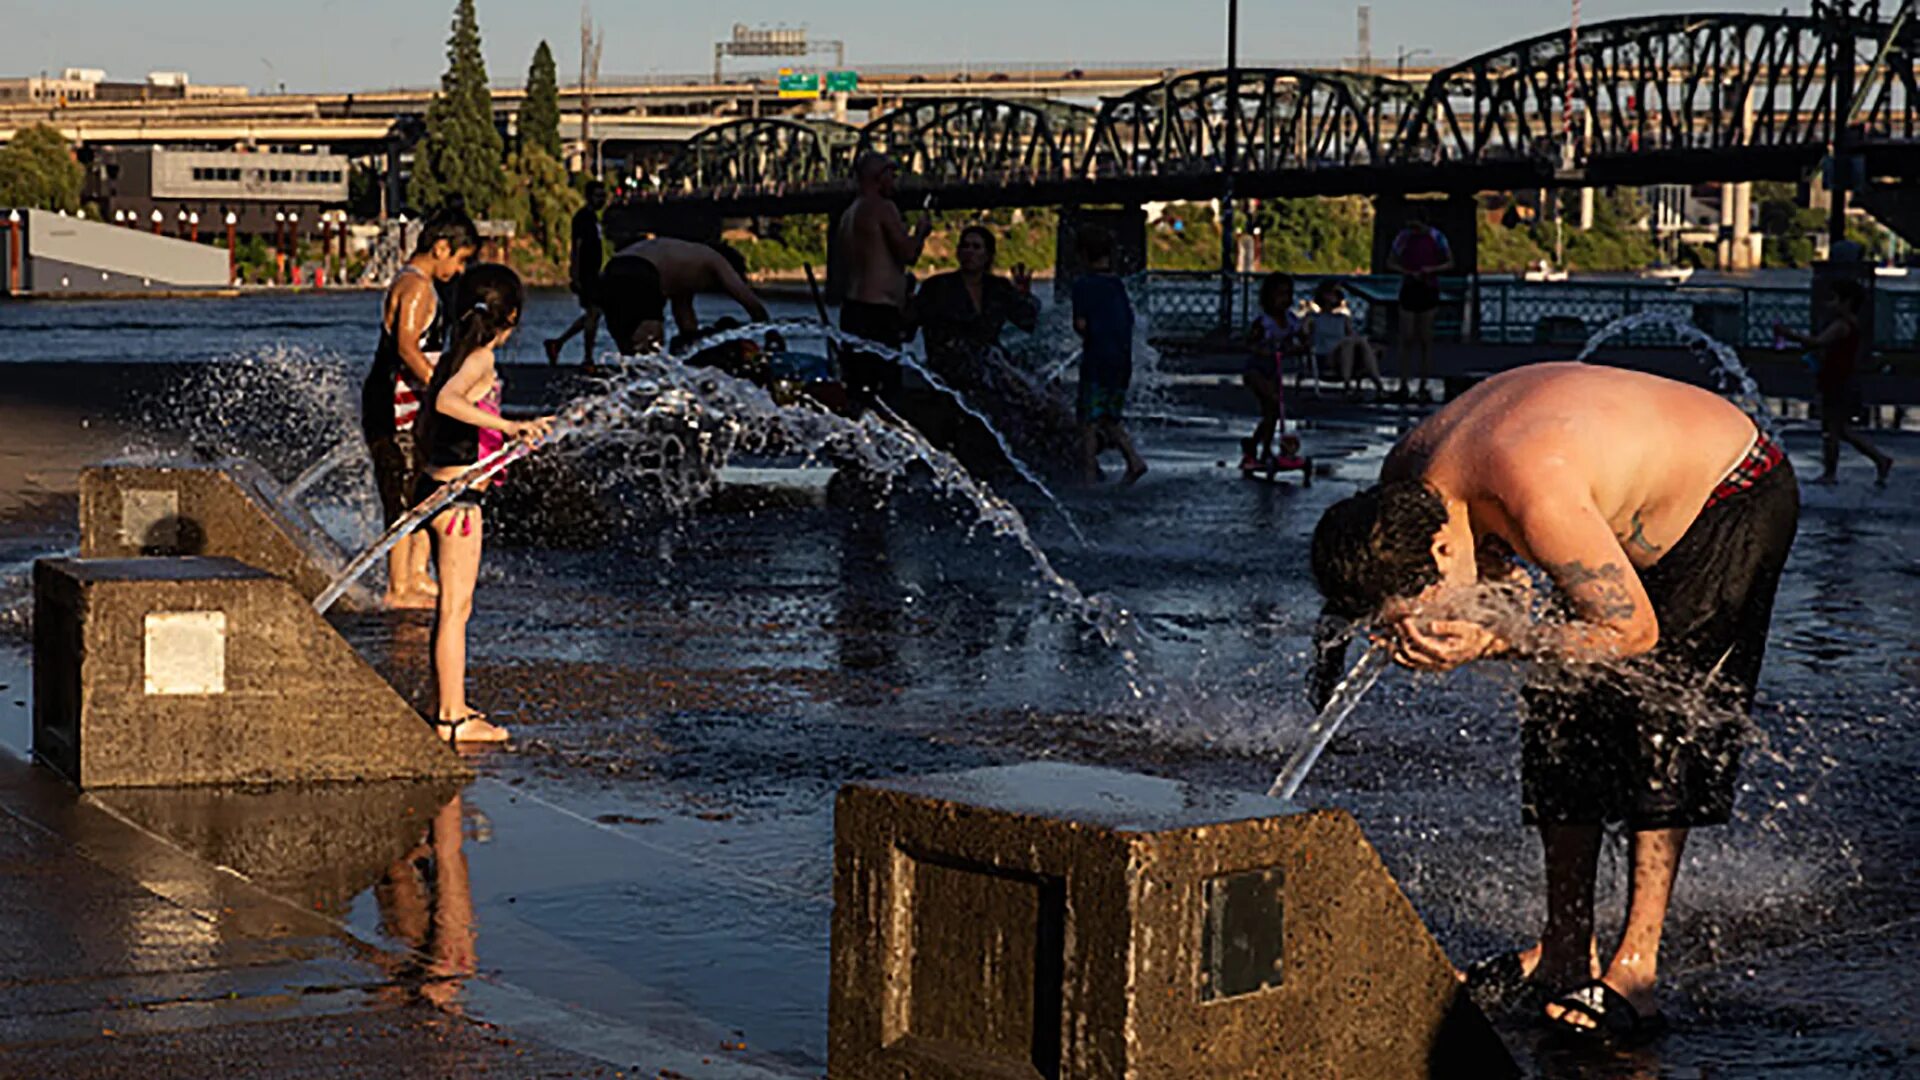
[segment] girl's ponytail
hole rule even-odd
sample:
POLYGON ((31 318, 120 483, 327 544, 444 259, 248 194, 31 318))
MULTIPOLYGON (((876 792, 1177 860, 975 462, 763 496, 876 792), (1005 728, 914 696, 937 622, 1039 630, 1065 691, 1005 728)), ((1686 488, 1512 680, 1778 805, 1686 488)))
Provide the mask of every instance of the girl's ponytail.
POLYGON ((502 264, 477 263, 469 266, 459 279, 454 308, 454 330, 451 342, 439 358, 417 423, 421 428, 417 441, 423 456, 429 443, 431 426, 437 413, 436 403, 440 392, 473 352, 490 344, 503 332, 518 324, 524 300, 524 287, 517 273, 502 264))

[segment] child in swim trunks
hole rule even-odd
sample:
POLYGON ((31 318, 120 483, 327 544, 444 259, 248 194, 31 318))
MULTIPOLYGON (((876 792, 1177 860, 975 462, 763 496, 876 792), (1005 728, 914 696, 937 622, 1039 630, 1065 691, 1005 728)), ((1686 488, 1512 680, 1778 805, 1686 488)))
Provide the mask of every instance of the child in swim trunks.
POLYGON ((1098 455, 1103 444, 1120 450, 1128 465, 1121 484, 1131 485, 1147 472, 1147 465, 1137 452, 1124 423, 1124 406, 1131 379, 1135 315, 1123 281, 1111 272, 1112 236, 1098 227, 1081 229, 1078 248, 1087 271, 1073 283, 1073 323, 1083 342, 1079 376, 1077 415, 1081 431, 1083 477, 1090 483, 1099 480, 1098 455))
MULTIPOLYGON (((453 342, 439 360, 426 399, 432 410, 421 413, 420 440, 423 473, 413 499, 417 504, 503 447, 508 438, 539 440, 551 432, 552 416, 522 423, 500 416, 501 383, 495 367, 495 350, 510 338, 518 324, 525 291, 517 274, 502 265, 484 264, 469 269, 461 279, 453 342)), ((452 742, 505 742, 509 733, 469 708, 465 699, 466 633, 482 553, 485 483, 463 492, 425 527, 434 549, 441 585, 432 637, 436 691, 436 727, 452 742)))

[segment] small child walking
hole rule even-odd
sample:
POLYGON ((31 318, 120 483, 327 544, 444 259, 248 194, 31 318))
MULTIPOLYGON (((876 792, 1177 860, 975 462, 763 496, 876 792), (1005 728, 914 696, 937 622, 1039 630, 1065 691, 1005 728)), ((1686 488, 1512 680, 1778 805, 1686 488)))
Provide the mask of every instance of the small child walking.
MULTIPOLYGON (((520 320, 525 290, 517 274, 503 265, 474 265, 462 276, 454 307, 453 340, 436 365, 419 423, 423 473, 413 499, 417 504, 513 439, 536 441, 550 433, 553 417, 523 422, 504 419, 500 414, 502 384, 495 367, 495 351, 511 337, 520 320)), ((466 639, 483 546, 485 484, 462 493, 426 525, 441 582, 433 631, 433 658, 437 696, 435 727, 452 742, 504 742, 509 732, 468 707, 465 695, 466 639)))
POLYGON ((1099 481, 1098 457, 1103 445, 1118 449, 1127 463, 1122 485, 1131 485, 1148 471, 1124 424, 1124 407, 1131 379, 1135 314, 1122 279, 1111 272, 1113 240, 1108 231, 1095 227, 1081 230, 1077 243, 1086 272, 1075 280, 1072 293, 1074 326, 1083 343, 1079 375, 1077 412, 1082 442, 1082 473, 1088 483, 1099 481))
POLYGON ((1307 327, 1294 309, 1295 285, 1291 275, 1273 272, 1262 281, 1260 292, 1261 315, 1254 320, 1247 337, 1247 354, 1241 382, 1255 398, 1261 418, 1252 435, 1242 441, 1243 456, 1240 467, 1243 472, 1252 473, 1269 466, 1275 457, 1275 438, 1284 426, 1282 371, 1286 356, 1299 354, 1307 345, 1307 327))

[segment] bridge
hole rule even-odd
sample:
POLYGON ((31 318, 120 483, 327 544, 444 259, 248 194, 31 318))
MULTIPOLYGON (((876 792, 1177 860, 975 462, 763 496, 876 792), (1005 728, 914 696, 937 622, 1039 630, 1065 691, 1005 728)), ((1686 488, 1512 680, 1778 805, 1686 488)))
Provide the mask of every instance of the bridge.
POLYGON ((1237 196, 1468 194, 1491 190, 1800 178, 1832 154, 1862 160, 1871 176, 1908 175, 1920 158, 1920 90, 1915 84, 1914 54, 1920 38, 1909 4, 1884 18, 1877 3, 1816 0, 1807 15, 1738 13, 1669 15, 1616 20, 1533 38, 1506 45, 1410 81, 1348 71, 1271 68, 1186 72, 1104 99, 1098 108, 974 93, 906 101, 859 126, 781 117, 747 118, 706 129, 685 142, 653 192, 613 210, 616 229, 665 228, 678 219, 833 212, 851 197, 850 162, 865 150, 887 152, 903 161, 902 199, 937 198, 942 208, 1138 205, 1151 201, 1215 199, 1231 174, 1237 196))

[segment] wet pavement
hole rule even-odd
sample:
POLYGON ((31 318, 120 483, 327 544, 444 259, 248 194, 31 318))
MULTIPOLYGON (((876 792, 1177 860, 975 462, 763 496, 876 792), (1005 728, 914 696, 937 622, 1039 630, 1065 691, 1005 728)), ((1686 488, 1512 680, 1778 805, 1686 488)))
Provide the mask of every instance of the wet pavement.
MULTIPOLYGON (((1153 472, 1135 489, 1098 488, 1066 496, 1090 543, 1080 548, 1030 494, 1010 489, 1063 574, 1131 611, 1145 635, 1137 671, 1039 593, 1025 559, 939 496, 909 489, 886 515, 855 514, 810 496, 757 500, 736 489, 715 508, 671 521, 630 521, 591 544, 501 544, 488 552, 473 631, 472 699, 515 732, 511 748, 471 756, 482 777, 448 805, 432 792, 387 791, 299 806, 108 795, 77 800, 45 775, 0 759, 0 906, 20 930, 0 953, 0 1075, 135 1075, 200 1070, 253 1075, 379 1074, 794 1076, 824 1075, 833 792, 845 781, 1038 759, 1082 762, 1262 792, 1306 723, 1300 687, 1316 604, 1305 570, 1306 539, 1321 509, 1370 478, 1408 411, 1329 403, 1312 411, 1303 437, 1325 472, 1312 487, 1244 480, 1225 466, 1243 422, 1174 394, 1139 433, 1153 472)), ((1892 492, 1872 492, 1865 464, 1849 459, 1841 488, 1807 488, 1801 535, 1783 587, 1737 821, 1690 844, 1664 952, 1670 1035, 1642 1052, 1596 1057, 1548 1045, 1517 1017, 1501 1028, 1532 1074, 1560 1076, 1886 1076, 1920 1070, 1920 1015, 1910 963, 1919 952, 1920 568, 1920 437, 1881 435, 1901 462, 1892 492)), ((1501 665, 1443 680, 1392 675, 1366 700, 1303 789, 1302 800, 1349 808, 1455 961, 1525 942, 1540 916, 1538 846, 1518 825, 1514 671, 1501 665)), ((34 496, 8 505, 0 552, 9 581, 0 656, 0 742, 24 747, 27 670, 19 575, 28 558, 73 544, 62 462, 133 436, 68 425, 33 452, 34 496)), ((415 616, 341 616, 336 625, 407 694, 425 693, 427 623, 415 616)), ((364 537, 369 494, 360 477, 320 489, 322 521, 364 537)), ((1623 848, 1603 856, 1603 920, 1618 920, 1623 848)), ((1814 431, 1793 420, 1787 438, 1802 476, 1816 475, 1814 431)))

